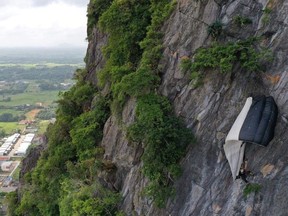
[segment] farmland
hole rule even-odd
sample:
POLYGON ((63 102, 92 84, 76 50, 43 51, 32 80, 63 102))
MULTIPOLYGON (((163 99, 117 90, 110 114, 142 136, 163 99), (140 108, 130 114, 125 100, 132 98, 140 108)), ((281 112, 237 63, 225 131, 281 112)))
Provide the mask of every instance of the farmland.
POLYGON ((0 107, 3 106, 7 107, 18 106, 25 104, 29 104, 42 103, 45 105, 50 105, 55 101, 57 100, 59 91, 55 90, 52 90, 50 91, 29 92, 25 92, 18 94, 13 95, 9 95, 9 96, 11 99, 11 101, 0 101, 0 107))
POLYGON ((19 125, 18 122, 0 122, 0 129, 4 129, 6 133, 6 134, 10 134, 15 133, 15 131, 19 129, 20 130, 22 130, 26 127, 23 125, 19 125))
POLYGON ((73 85, 73 75, 75 70, 84 66, 83 58, 84 56, 84 49, 5 49, 0 50, 0 51, 0 132, 10 134, 16 131, 22 131, 29 124, 33 121, 33 127, 40 127, 38 133, 44 133, 49 122, 48 118, 43 120, 43 116, 53 116, 51 113, 55 112, 57 105, 59 91, 65 91, 73 85), (47 111, 50 115, 41 115, 42 119, 39 119, 37 114, 43 110, 47 111), (18 124, 21 120, 24 124, 18 124))

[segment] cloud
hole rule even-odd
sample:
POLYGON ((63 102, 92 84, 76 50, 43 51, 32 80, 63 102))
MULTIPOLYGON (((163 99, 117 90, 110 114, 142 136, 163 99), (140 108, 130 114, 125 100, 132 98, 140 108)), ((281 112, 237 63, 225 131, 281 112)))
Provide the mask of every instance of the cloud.
POLYGON ((31 2, 30 0, 22 1, 24 0, 1 0, 0 2, 0 6, 5 7, 21 7, 21 8, 29 6, 31 2))
POLYGON ((4 6, 23 7, 41 7, 56 3, 63 3, 69 5, 73 5, 81 7, 86 7, 88 3, 88 0, 0 0, 0 6, 4 6))
POLYGON ((32 6, 45 6, 58 1, 54 0, 33 0, 32 2, 32 6))
POLYGON ((64 3, 70 5, 85 6, 86 8, 87 4, 87 1, 79 0, 33 0, 32 3, 35 6, 43 6, 54 3, 64 3))
MULTIPOLYGON (((75 46, 86 46, 85 37, 86 39, 86 7, 81 7, 76 5, 77 1, 72 4, 72 0, 61 0, 61 2, 56 0, 52 3, 53 0, 46 1, 40 0, 36 1, 42 4, 41 8, 40 5, 32 7, 32 1, 30 1, 30 6, 26 4, 21 7, 18 6, 24 0, 20 0, 18 5, 11 6, 6 4, 6 7, 0 7, 0 46, 4 47, 23 46, 35 46, 33 47, 42 46, 57 46, 61 44, 69 44, 75 46), (71 2, 69 4, 63 2, 71 2)), ((82 6, 84 2, 88 3, 89 0, 82 0, 82 6)), ((16 2, 16 0, 9 0, 9 2, 16 2)), ((0 0, 2 4, 4 0, 0 0)), ((24 2, 29 2, 28 0, 24 2)))
POLYGON ((1 0, 0 2, 0 6, 5 6, 9 4, 9 0, 1 0))

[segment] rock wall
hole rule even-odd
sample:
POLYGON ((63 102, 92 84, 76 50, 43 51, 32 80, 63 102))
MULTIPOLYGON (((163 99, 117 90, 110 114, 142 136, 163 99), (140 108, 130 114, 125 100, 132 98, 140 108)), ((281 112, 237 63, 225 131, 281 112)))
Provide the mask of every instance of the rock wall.
MULTIPOLYGON (((288 96, 286 92, 288 88, 288 63, 286 59, 288 52, 288 0, 256 0, 252 1, 246 0, 178 0, 177 8, 163 27, 165 49, 160 63, 163 67, 162 83, 158 91, 169 98, 174 106, 176 115, 181 116, 197 138, 197 144, 190 146, 186 156, 182 161, 183 175, 175 182, 176 192, 176 197, 168 201, 166 208, 158 210, 152 203, 140 194, 147 182, 141 173, 141 163, 140 158, 143 151, 142 146, 136 146, 125 139, 125 125, 130 124, 134 118, 135 101, 131 99, 126 105, 123 112, 123 124, 119 123, 115 117, 110 117, 106 123, 102 144, 105 148, 105 159, 112 161, 117 167, 116 175, 111 184, 123 193, 123 200, 121 207, 127 215, 169 215, 174 216, 203 215, 243 215, 247 216, 266 215, 288 215, 286 204, 288 196, 288 163, 287 146, 288 135, 286 131, 288 124, 288 96), (254 176, 247 179, 251 182, 260 184, 262 188, 258 194, 251 193, 246 199, 243 195, 244 182, 240 180, 233 181, 229 167, 223 151, 224 139, 248 96, 258 94, 272 95, 279 107, 279 114, 274 138, 267 148, 248 144, 246 148, 246 156, 248 160, 248 167, 254 172, 254 176), (228 41, 246 38, 250 36, 263 36, 260 42, 272 51, 274 58, 272 62, 266 65, 268 70, 261 72, 247 72, 236 66, 231 74, 221 74, 214 71, 208 72, 204 79, 204 85, 194 89, 190 83, 189 74, 184 74, 180 69, 180 62, 183 57, 193 57, 196 49, 208 45, 213 41, 206 28, 217 20, 223 22, 223 33, 220 40, 228 41), (251 24, 240 27, 236 25, 232 18, 238 15, 252 19, 251 24)), ((101 46, 106 43, 107 37, 95 29, 87 51, 89 76, 96 85, 95 73, 105 64, 101 53, 101 46)))

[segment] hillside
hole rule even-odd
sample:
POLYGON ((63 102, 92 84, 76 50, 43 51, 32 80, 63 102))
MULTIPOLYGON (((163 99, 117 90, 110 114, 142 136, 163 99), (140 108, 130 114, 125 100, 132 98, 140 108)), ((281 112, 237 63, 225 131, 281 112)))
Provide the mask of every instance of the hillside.
POLYGON ((278 1, 269 0, 253 1, 239 0, 235 1, 157 0, 146 1, 142 0, 91 0, 88 9, 88 27, 87 31, 89 43, 86 58, 86 69, 76 71, 77 82, 71 90, 62 94, 57 113, 57 122, 47 129, 48 147, 42 153, 35 167, 30 164, 28 170, 22 170, 23 185, 16 194, 10 194, 10 215, 16 215, 184 215, 243 215, 247 216, 266 215, 287 215, 286 201, 287 197, 287 132, 288 112, 286 92, 288 78, 286 57, 288 0, 278 1), (247 197, 243 194, 246 184, 240 180, 233 180, 223 149, 225 137, 248 97, 260 94, 272 95, 277 103, 279 111, 274 140, 265 148, 247 143, 246 152, 248 166, 255 174, 247 179, 261 188, 248 190, 247 197))

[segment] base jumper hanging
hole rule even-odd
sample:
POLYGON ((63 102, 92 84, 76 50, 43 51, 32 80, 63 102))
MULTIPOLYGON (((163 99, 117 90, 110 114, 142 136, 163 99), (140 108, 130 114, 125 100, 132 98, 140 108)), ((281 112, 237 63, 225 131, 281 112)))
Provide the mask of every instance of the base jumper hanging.
POLYGON ((246 143, 253 143, 258 144, 263 146, 267 146, 269 142, 273 139, 274 135, 274 130, 276 123, 278 111, 277 106, 274 100, 271 96, 267 97, 263 96, 259 96, 255 97, 251 97, 247 98, 246 102, 243 108, 235 121, 228 134, 225 141, 224 148, 225 154, 228 160, 232 174, 234 180, 239 172, 243 160, 246 143))

